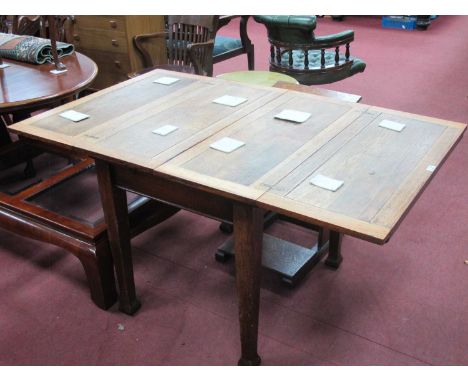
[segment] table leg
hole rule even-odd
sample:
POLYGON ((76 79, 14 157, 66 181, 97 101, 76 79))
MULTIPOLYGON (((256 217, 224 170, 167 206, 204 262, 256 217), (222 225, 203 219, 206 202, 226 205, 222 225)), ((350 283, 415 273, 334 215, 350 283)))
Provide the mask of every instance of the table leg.
POLYGON ((130 234, 126 193, 125 191, 115 186, 112 178, 111 167, 106 163, 96 159, 96 167, 102 204, 107 227, 107 231, 118 282, 119 290, 119 309, 127 314, 133 314, 142 306, 136 298, 130 240, 130 234))
POLYGON ((241 357, 238 363, 240 365, 259 365, 261 360, 257 352, 260 291, 261 259, 263 230, 263 222, 264 214, 262 210, 254 207, 239 204, 234 206, 233 216, 234 226, 236 277, 239 311, 240 330, 241 340, 241 357))
POLYGON ((339 267, 343 259, 341 252, 342 234, 338 232, 331 230, 329 233, 329 253, 327 259, 325 260, 325 264, 331 267, 335 268, 339 267))

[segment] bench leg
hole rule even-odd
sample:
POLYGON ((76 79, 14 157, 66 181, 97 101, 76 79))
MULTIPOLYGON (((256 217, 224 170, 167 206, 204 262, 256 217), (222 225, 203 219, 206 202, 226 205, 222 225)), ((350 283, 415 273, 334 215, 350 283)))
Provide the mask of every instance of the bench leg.
POLYGON ((325 260, 325 264, 333 268, 337 269, 340 265, 343 259, 341 252, 342 236, 344 236, 340 233, 335 231, 329 231, 329 253, 327 259, 325 260))
POLYGON ((117 300, 117 293, 115 283, 113 264, 108 242, 106 241, 97 245, 92 256, 89 256, 89 252, 84 255, 82 254, 77 256, 83 266, 87 279, 90 290, 92 300, 100 308, 105 310, 111 307, 117 300))

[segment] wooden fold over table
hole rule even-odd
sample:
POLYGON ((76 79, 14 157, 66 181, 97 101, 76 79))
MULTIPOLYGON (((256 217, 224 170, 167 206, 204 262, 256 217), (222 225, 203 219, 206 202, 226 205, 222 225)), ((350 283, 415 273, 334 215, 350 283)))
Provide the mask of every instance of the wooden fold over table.
POLYGON ((130 190, 188 210, 234 224, 236 275, 238 296, 242 353, 239 364, 255 365, 260 363, 257 347, 263 220, 265 211, 272 211, 297 220, 380 244, 388 241, 402 219, 464 132, 466 125, 361 104, 349 103, 294 91, 235 83, 219 79, 194 76, 157 70, 11 126, 16 133, 59 149, 74 150, 96 159, 101 194, 119 285, 121 310, 132 315, 140 306, 135 293, 125 190, 130 190), (210 144, 224 137, 229 137, 245 142, 244 146, 228 154, 210 148, 210 144), (294 123, 273 118, 285 108, 311 113, 311 117, 303 123, 294 123), (310 179, 317 174, 344 181, 343 186, 334 192, 310 184, 310 179), (62 118, 57 114, 69 109, 89 114, 91 118, 75 123, 62 118), (214 99, 224 95, 244 97, 247 101, 235 107, 212 103, 214 99), (384 119, 405 124, 401 133, 378 126, 384 119), (154 134, 153 130, 167 124, 178 126, 177 130, 165 136, 154 134), (162 76, 178 77, 180 81, 168 86, 152 82, 162 76))

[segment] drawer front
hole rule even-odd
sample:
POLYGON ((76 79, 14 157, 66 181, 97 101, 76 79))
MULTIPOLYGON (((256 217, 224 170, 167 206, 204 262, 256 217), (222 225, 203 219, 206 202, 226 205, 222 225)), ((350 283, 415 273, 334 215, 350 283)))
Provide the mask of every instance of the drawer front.
POLYGON ((73 35, 73 42, 77 50, 84 49, 93 49, 115 53, 125 53, 128 51, 126 35, 122 32, 106 30, 92 29, 84 29, 76 30, 73 35))
POLYGON ((76 16, 75 21, 76 19, 75 27, 81 29, 91 29, 110 30, 117 31, 125 33, 126 29, 125 16, 76 16))
POLYGON ((96 79, 93 83, 92 88, 101 89, 123 81, 128 79, 128 73, 132 72, 132 71, 128 55, 119 53, 112 53, 88 49, 84 49, 79 51, 90 58, 98 65, 98 74, 96 79))

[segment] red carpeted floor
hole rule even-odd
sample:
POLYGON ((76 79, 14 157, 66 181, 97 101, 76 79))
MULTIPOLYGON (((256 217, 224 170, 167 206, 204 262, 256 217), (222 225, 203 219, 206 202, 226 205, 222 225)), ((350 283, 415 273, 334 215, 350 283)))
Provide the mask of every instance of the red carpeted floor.
MULTIPOLYGON (((378 246, 345 236, 343 243, 344 262, 337 272, 320 263, 296 289, 288 289, 273 274, 265 273, 262 284, 259 349, 265 365, 468 365, 468 265, 463 264, 468 258, 468 140, 464 137, 387 245, 378 246)), ((226 238, 215 221, 183 212, 133 240, 136 283, 143 306, 135 317, 120 314, 115 306, 106 312, 98 309, 90 301, 83 271, 78 261, 61 249, 24 239, 0 229, 0 365, 235 365, 239 355, 238 323, 233 263, 221 264, 214 261, 214 251, 226 238)), ((468 122, 468 48, 468 17, 439 17, 425 32, 382 29, 378 17, 349 17, 342 23, 319 19, 317 34, 327 34, 349 28, 357 32, 352 52, 368 63, 365 73, 326 87, 363 95, 363 102, 463 122, 468 122)), ((268 47, 264 27, 249 21, 249 32, 255 44, 257 69, 267 69, 268 47)), ((303 245, 311 245, 316 237, 303 229, 279 223, 269 230, 303 245)), ((215 66, 215 74, 246 68, 246 57, 241 56, 215 66)), ((223 33, 236 35, 236 22, 224 28, 223 33)))

